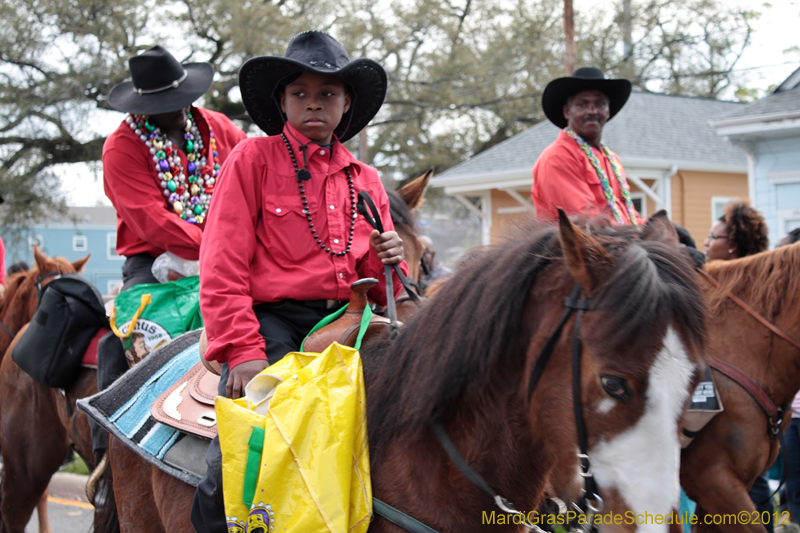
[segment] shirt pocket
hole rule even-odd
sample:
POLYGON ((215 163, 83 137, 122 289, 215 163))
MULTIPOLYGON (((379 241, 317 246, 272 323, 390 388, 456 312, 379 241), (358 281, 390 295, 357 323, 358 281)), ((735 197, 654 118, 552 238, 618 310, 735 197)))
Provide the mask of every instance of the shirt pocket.
MULTIPOLYGON (((312 234, 299 194, 292 196, 275 195, 265 199, 263 206, 263 221, 268 252, 277 262, 289 265, 302 262, 307 260, 319 251, 319 246, 312 234)), ((315 206, 309 204, 308 212, 312 215, 312 223, 316 212, 315 206)))

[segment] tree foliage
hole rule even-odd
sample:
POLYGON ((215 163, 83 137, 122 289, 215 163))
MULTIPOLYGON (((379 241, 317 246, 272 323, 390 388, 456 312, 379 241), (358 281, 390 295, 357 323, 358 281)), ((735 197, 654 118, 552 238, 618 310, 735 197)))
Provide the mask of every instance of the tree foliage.
MULTIPOLYGON (((63 200, 54 195, 58 182, 51 170, 57 164, 98 161, 106 132, 96 124, 99 111, 108 109, 106 97, 112 87, 127 78, 126 59, 156 44, 162 44, 183 61, 210 61, 218 73, 203 105, 250 125, 238 94, 237 71, 246 58, 267 54, 282 55, 290 36, 309 28, 327 31, 342 41, 353 57, 366 56, 381 62, 390 76, 390 89, 386 103, 369 129, 369 160, 388 177, 412 177, 431 165, 442 171, 542 120, 539 96, 548 81, 563 74, 562 0, 343 0, 336 2, 301 0, 0 0, 0 191, 9 201, 0 212, 4 225, 23 224, 49 210, 63 209, 63 200)), ((631 0, 631 53, 625 54, 621 6, 576 15, 578 65, 594 64, 610 75, 626 75, 644 90, 715 97, 731 83, 733 66, 749 40, 753 14, 733 11, 721 0, 631 0)))

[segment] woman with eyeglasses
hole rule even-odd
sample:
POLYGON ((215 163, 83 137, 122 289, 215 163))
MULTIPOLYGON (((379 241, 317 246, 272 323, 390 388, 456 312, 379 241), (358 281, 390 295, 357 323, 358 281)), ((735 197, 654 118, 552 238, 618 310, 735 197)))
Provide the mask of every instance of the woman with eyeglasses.
POLYGON ((748 201, 736 200, 729 203, 725 208, 724 213, 712 226, 709 234, 704 241, 706 260, 728 260, 743 257, 764 251, 768 248, 769 243, 767 225, 761 213, 749 205, 748 201))

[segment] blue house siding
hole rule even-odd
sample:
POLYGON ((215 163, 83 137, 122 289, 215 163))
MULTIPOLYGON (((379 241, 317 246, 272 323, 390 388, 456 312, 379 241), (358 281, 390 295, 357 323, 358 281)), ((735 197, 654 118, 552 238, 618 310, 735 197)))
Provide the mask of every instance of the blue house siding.
MULTIPOLYGON (((74 261, 90 255, 90 259, 84 269, 84 276, 104 294, 121 281, 124 258, 116 255, 115 251, 116 235, 116 225, 104 224, 68 223, 54 223, 38 224, 25 231, 21 239, 13 240, 9 231, 0 230, 0 234, 6 247, 5 260, 7 268, 17 261, 24 261, 33 267, 33 243, 38 243, 40 250, 48 256, 63 257, 70 261, 74 261)), ((92 208, 84 208, 81 214, 90 211, 93 219, 113 219, 114 215, 113 211, 100 213, 92 208)), ((100 208, 106 211, 110 208, 100 208)))
POLYGON ((769 228, 770 243, 774 247, 782 236, 793 229, 800 228, 800 69, 797 69, 771 94, 712 124, 718 135, 725 137, 734 144, 742 147, 748 154, 752 204, 763 213, 769 228))
POLYGON ((791 230, 800 226, 800 136, 782 139, 762 139, 757 142, 755 151, 754 178, 755 197, 753 203, 765 216, 770 232, 770 243, 774 246, 781 237, 791 230))

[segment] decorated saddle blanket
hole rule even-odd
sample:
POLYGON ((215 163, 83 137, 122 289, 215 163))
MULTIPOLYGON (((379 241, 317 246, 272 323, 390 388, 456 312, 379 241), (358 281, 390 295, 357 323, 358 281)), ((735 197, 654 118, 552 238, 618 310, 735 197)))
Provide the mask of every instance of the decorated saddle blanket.
POLYGON ((185 376, 199 361, 198 343, 201 330, 195 330, 184 334, 155 350, 125 374, 107 389, 91 397, 78 401, 78 407, 110 433, 143 458, 160 469, 195 487, 206 473, 205 453, 210 441, 185 434, 157 421, 151 414, 152 407, 159 397, 185 376))
POLYGON ((109 328, 101 328, 93 337, 88 347, 84 353, 81 362, 82 366, 93 368, 97 368, 97 362, 98 344, 101 338, 111 331, 109 328))

